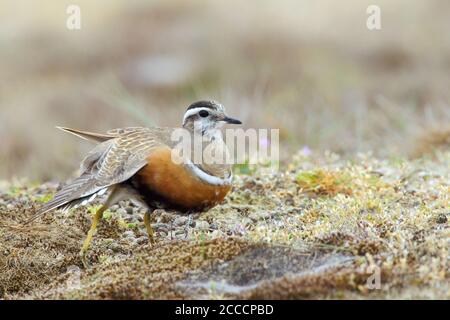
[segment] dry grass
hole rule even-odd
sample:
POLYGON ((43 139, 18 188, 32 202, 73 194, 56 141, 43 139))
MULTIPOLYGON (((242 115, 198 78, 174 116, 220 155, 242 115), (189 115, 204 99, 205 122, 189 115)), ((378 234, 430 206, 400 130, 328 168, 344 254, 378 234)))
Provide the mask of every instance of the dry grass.
MULTIPOLYGON (((450 152, 437 152, 434 156, 412 160, 401 159, 379 160, 365 154, 348 161, 332 154, 305 156, 299 153, 283 172, 274 173, 268 168, 259 168, 250 175, 236 175, 235 188, 223 204, 196 217, 186 236, 186 222, 175 214, 161 210, 155 213, 155 225, 158 243, 155 248, 148 245, 139 210, 132 215, 114 208, 107 214, 93 243, 89 258, 93 265, 91 269, 83 270, 77 253, 89 225, 90 210, 78 209, 67 216, 60 213, 53 213, 25 229, 14 228, 20 221, 24 221, 56 187, 4 183, 0 200, 0 293, 3 298, 81 298, 85 299, 146 298, 348 298, 448 298, 449 196, 449 182, 450 152), (376 290, 370 289, 366 283, 378 269, 381 287, 376 290), (72 270, 78 270, 78 286, 69 285, 73 279, 72 270), (310 193, 299 182, 299 177, 310 188, 310 193)), ((122 207, 128 210, 130 205, 123 202, 122 207)))
POLYGON ((423 132, 419 139, 416 147, 413 151, 411 155, 413 157, 421 157, 429 155, 433 155, 436 150, 450 150, 450 127, 439 127, 437 128, 431 128, 427 132, 423 132))

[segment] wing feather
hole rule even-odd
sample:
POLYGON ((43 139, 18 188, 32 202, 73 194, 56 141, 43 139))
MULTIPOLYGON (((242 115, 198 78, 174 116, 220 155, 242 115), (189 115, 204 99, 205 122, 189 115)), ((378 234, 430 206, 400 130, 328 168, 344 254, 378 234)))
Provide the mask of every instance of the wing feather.
POLYGON ((101 143, 102 142, 112 139, 116 137, 113 133, 109 134, 104 134, 96 133, 85 131, 64 127, 57 126, 56 128, 63 131, 74 135, 82 139, 101 143))
POLYGON ((59 191, 52 200, 48 202, 39 209, 30 219, 25 222, 25 225, 33 221, 42 215, 48 212, 66 205, 70 202, 79 198, 88 190, 92 188, 93 182, 89 175, 82 175, 76 179, 68 184, 59 191))
POLYGON ((153 150, 161 146, 165 146, 165 139, 161 139, 161 134, 166 137, 168 133, 166 129, 156 128, 151 129, 147 128, 125 128, 121 134, 98 145, 86 156, 81 165, 81 175, 58 192, 52 200, 44 205, 27 223, 32 221, 41 215, 52 210, 64 207, 70 207, 71 202, 77 202, 77 200, 88 197, 104 189, 116 184, 126 181, 130 178, 147 164, 147 159, 153 150))

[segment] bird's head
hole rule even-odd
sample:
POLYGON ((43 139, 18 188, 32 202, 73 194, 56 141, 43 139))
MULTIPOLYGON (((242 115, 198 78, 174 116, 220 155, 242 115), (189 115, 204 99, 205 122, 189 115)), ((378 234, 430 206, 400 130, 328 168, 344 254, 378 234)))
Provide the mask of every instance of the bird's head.
POLYGON ((241 121, 231 118, 226 115, 224 107, 220 103, 213 101, 199 101, 190 105, 186 111, 184 115, 183 122, 183 127, 187 129, 191 130, 195 133, 200 133, 203 135, 207 134, 221 128, 225 123, 232 124, 241 124, 241 121))

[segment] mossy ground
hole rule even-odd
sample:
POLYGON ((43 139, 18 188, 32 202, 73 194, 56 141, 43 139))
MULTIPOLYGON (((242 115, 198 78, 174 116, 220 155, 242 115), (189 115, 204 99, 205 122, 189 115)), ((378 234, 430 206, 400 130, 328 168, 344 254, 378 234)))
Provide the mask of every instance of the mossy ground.
POLYGON ((66 215, 59 212, 52 213, 23 228, 19 225, 56 190, 57 185, 32 185, 24 182, 2 183, 0 201, 0 298, 127 299, 265 298, 450 298, 449 252, 450 230, 448 221, 450 213, 450 153, 445 151, 413 160, 399 159, 377 160, 368 154, 344 160, 334 154, 295 156, 291 163, 277 172, 271 172, 270 168, 258 168, 236 176, 234 189, 223 204, 194 217, 193 222, 172 212, 157 211, 154 216, 157 244, 149 245, 138 209, 126 202, 113 208, 102 222, 89 254, 90 268, 84 269, 78 256, 81 243, 88 229, 92 210, 78 209, 66 215))

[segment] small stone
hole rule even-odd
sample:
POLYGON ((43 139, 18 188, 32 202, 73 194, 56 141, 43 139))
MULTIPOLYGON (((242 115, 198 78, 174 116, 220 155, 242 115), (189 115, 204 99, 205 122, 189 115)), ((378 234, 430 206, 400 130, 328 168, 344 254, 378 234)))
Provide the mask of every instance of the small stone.
POLYGON ((124 237, 127 238, 135 238, 135 235, 133 231, 129 230, 127 232, 126 230, 123 234, 124 237))
POLYGON ((126 201, 124 202, 127 207, 129 206, 130 207, 134 207, 132 208, 140 207, 133 201, 126 201))
POLYGON ((166 223, 173 221, 173 215, 172 215, 169 213, 159 210, 155 210, 153 214, 157 217, 157 221, 159 222, 166 223))
MULTIPOLYGON (((156 232, 160 232, 169 233, 170 228, 162 226, 158 228, 154 228, 152 229, 156 232)), ((145 229, 145 235, 148 235, 147 231, 145 229)))
POLYGON ((210 237, 213 239, 219 238, 223 236, 223 233, 222 232, 218 230, 214 230, 211 234, 210 237))
POLYGON ((127 216, 123 217, 124 220, 125 221, 129 223, 135 222, 138 220, 133 216, 127 216))
POLYGON ((186 232, 186 231, 182 229, 178 229, 175 231, 175 235, 179 235, 187 233, 186 232))
POLYGON ((234 233, 240 235, 245 235, 247 232, 246 228, 241 224, 237 223, 239 224, 235 224, 233 230, 234 233))
POLYGON ((127 213, 125 209, 121 208, 120 207, 117 211, 117 213, 121 216, 125 216, 127 213))
POLYGON ((267 212, 264 211, 260 212, 254 212, 249 215, 249 218, 254 221, 257 221, 270 218, 271 216, 270 212, 267 212))
POLYGON ((115 242, 110 243, 108 246, 108 248, 115 252, 120 251, 121 247, 120 244, 114 241, 115 242))
POLYGON ((81 273, 81 269, 77 266, 75 265, 71 265, 67 267, 67 273, 75 274, 79 274, 81 273))
POLYGON ((109 249, 106 249, 103 254, 103 255, 108 256, 110 256, 114 254, 113 250, 109 249))
POLYGON ((129 207, 128 207, 125 209, 127 214, 130 215, 134 214, 133 213, 133 208, 129 207))
POLYGON ((139 244, 140 245, 148 242, 148 237, 144 236, 140 237, 137 239, 137 244, 139 244))
POLYGON ((436 221, 439 224, 443 224, 447 223, 448 219, 446 215, 447 214, 442 213, 437 216, 436 221))
POLYGON ((151 225, 153 229, 158 230, 156 231, 161 231, 161 230, 165 231, 169 229, 169 225, 164 223, 155 223, 151 225))
POLYGON ((146 229, 144 228, 140 229, 139 230, 139 234, 142 236, 148 236, 148 233, 146 229))
POLYGON ((182 216, 175 218, 174 225, 177 226, 181 226, 186 225, 188 218, 189 217, 182 216))
POLYGON ((210 229, 213 230, 217 230, 218 228, 217 224, 215 223, 211 223, 210 225, 210 229))
POLYGON ((14 205, 12 204, 7 204, 6 208, 8 209, 6 210, 13 210, 14 209, 14 205))
POLYGON ((145 208, 137 207, 133 208, 129 207, 130 208, 126 208, 131 210, 131 213, 128 214, 132 214, 139 215, 144 215, 146 213, 146 209, 145 208))
POLYGON ((122 238, 119 242, 120 247, 129 246, 133 246, 137 244, 137 239, 133 238, 122 238))
POLYGON ((195 227, 200 230, 209 230, 210 225, 209 224, 207 221, 197 221, 195 227))
POLYGON ((163 238, 167 236, 168 234, 168 232, 160 231, 157 233, 158 237, 163 238))
POLYGON ((251 219, 253 221, 258 221, 259 219, 259 214, 257 212, 253 212, 249 215, 249 219, 251 219))

